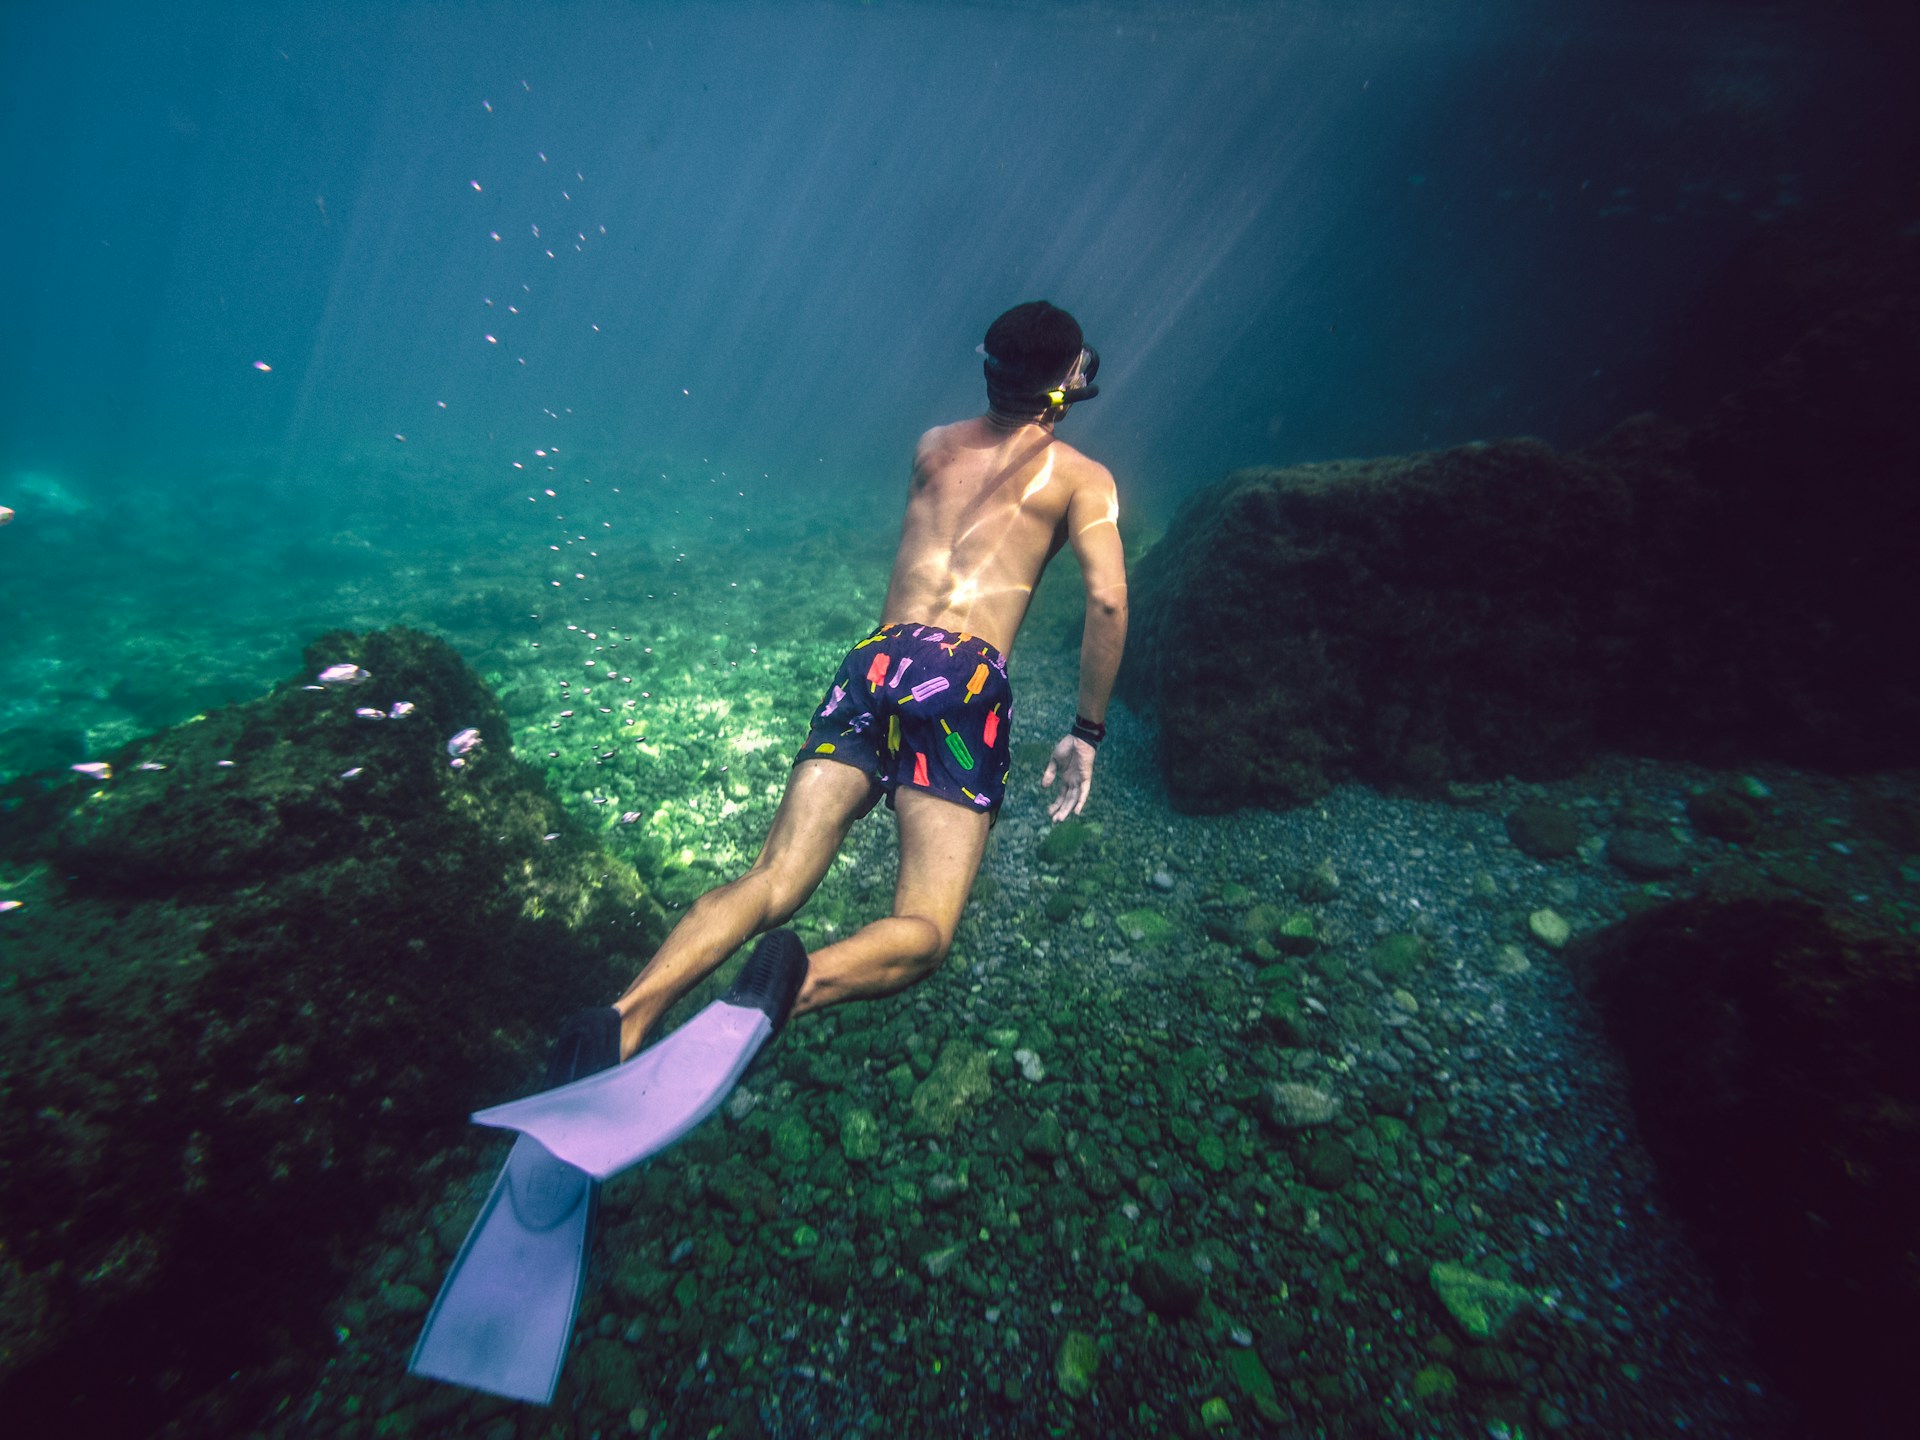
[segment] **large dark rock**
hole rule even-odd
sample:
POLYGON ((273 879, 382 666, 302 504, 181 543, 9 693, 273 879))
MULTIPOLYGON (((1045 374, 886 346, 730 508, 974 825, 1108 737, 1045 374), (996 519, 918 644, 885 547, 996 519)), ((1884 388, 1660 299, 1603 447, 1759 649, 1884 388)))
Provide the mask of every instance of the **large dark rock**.
POLYGON ((1911 940, 1851 928, 1804 902, 1750 897, 1678 901, 1606 931, 1572 952, 1626 1061, 1639 1125, 1676 1209, 1689 1221, 1725 1295, 1749 1323, 1767 1364, 1801 1403, 1811 1435, 1892 1435, 1910 1429, 1913 1401, 1907 1366, 1920 1341, 1920 1027, 1920 948, 1911 940))
POLYGON ((1159 716, 1163 765, 1176 803, 1203 811, 1250 803, 1300 804, 1347 777, 1426 788, 1456 776, 1551 772, 1595 744, 1602 709, 1618 677, 1608 659, 1646 620, 1645 603, 1618 584, 1621 556, 1641 539, 1631 487, 1605 466, 1523 440, 1410 458, 1242 472, 1186 508, 1136 571, 1123 694, 1159 716))
POLYGON ((512 752, 498 704, 449 647, 418 632, 328 635, 307 651, 307 668, 262 698, 151 736, 112 757, 113 779, 50 791, 11 816, 4 849, 15 866, 42 864, 42 896, 10 925, 0 1047, 0 1412, 90 1435, 244 1431, 268 1386, 296 1384, 332 1343, 322 1314, 350 1257, 372 1239, 384 1207, 416 1195, 427 1162, 464 1134, 467 1112, 537 1081, 548 1035, 567 1009, 611 996, 659 936, 663 919, 631 867, 601 851, 512 752), (357 663, 374 677, 351 689, 305 689, 323 665, 357 663), (469 726, 485 737, 461 769, 450 766, 446 740, 469 726), (416 708, 404 720, 356 717, 405 700, 416 708))
POLYGON ((1756 377, 1693 425, 1637 417, 1580 454, 1520 439, 1406 457, 1242 471, 1190 503, 1136 569, 1123 698, 1159 718, 1162 762, 1174 801, 1192 810, 1306 802, 1343 779, 1428 791, 1450 780, 1567 774, 1606 747, 1727 762, 1760 756, 1829 767, 1881 767, 1920 760, 1920 671, 1901 663, 1920 613, 1910 578, 1920 560, 1920 260, 1920 236, 1906 238, 1865 295, 1853 291, 1756 377))

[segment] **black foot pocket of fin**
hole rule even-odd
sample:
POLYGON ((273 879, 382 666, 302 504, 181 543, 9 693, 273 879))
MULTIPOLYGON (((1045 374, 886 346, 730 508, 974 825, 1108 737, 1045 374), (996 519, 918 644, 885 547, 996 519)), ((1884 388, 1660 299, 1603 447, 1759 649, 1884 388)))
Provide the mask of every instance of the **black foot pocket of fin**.
POLYGON ((561 1028, 542 1089, 552 1089, 616 1065, 619 1061, 621 1016, 613 1007, 604 1006, 580 1010, 569 1016, 561 1028))
POLYGON ((780 929, 768 933, 760 939, 749 959, 722 1000, 728 1004, 759 1009, 768 1016, 775 1034, 782 1028, 805 980, 808 968, 807 954, 798 936, 790 930, 780 929))

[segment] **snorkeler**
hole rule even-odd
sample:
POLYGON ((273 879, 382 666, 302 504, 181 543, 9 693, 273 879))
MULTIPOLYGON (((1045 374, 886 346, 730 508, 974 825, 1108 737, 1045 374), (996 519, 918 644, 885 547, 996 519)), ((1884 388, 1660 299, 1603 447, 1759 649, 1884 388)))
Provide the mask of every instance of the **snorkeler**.
POLYGON ((1013 307, 993 322, 981 347, 989 407, 984 415, 927 431, 916 447, 902 531, 878 627, 851 648, 825 691, 759 856, 745 873, 696 899, 615 1006, 580 1012, 567 1023, 545 1092, 475 1115, 476 1121, 523 1132, 429 1317, 411 1366, 420 1373, 530 1400, 551 1396, 577 1303, 598 1182, 667 1147, 717 1107, 763 1044, 791 1015, 900 992, 932 974, 946 957, 1005 793, 1014 705, 1005 661, 1046 564, 1070 543, 1083 571, 1086 596, 1077 713, 1041 775, 1055 823, 1083 811, 1127 628, 1127 587, 1112 474, 1052 434, 1072 406, 1094 397, 1098 360, 1071 314, 1039 300, 1013 307), (817 888, 851 829, 883 796, 896 816, 900 856, 892 913, 809 955, 785 924, 817 888), (754 935, 765 935, 728 993, 635 1057, 668 1009, 754 935))
POLYGON ((1014 307, 992 323, 983 346, 988 413, 925 433, 916 447, 903 526, 879 626, 848 653, 817 711, 762 850, 749 871, 696 900, 615 1008, 621 1016, 621 1054, 632 1054, 666 1010, 750 937, 787 922, 818 886, 852 826, 884 795, 899 824, 900 860, 892 914, 812 954, 793 1011, 800 1015, 841 1001, 890 995, 928 977, 946 956, 1003 796, 1009 758, 1012 703, 1005 662, 1042 571, 1064 544, 1071 544, 1085 578, 1086 602, 1077 716, 1055 745, 1041 784, 1062 783, 1048 810, 1056 822, 1083 809, 1127 627, 1127 590, 1113 476, 1052 433, 1071 406, 1093 397, 1098 360, 1072 316, 1042 300, 1014 307))

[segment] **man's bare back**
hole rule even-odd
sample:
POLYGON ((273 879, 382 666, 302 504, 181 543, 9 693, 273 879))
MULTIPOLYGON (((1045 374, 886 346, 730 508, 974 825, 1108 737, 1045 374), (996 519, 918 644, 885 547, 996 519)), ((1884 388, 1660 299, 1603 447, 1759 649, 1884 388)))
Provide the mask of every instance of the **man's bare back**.
MULTIPOLYGON (((1063 544, 1072 543, 1086 579, 1089 604, 1125 604, 1124 558, 1117 528, 1117 496, 1111 473, 1036 423, 1007 428, 984 416, 929 430, 917 446, 905 518, 880 623, 918 623, 979 636, 1004 654, 1009 652, 1043 570, 1063 544)), ((1090 714, 1103 714, 1105 694, 1090 714)))

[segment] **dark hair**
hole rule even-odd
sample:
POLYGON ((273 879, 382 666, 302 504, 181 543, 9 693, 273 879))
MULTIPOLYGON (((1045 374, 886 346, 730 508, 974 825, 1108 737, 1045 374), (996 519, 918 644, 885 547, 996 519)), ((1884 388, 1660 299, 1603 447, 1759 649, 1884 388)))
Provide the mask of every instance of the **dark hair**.
POLYGON ((1001 314, 987 330, 984 348, 988 355, 987 374, 990 390, 1003 389, 1012 394, 1041 392, 1064 377, 1082 350, 1084 339, 1081 327, 1071 314, 1043 300, 1022 303, 1001 314))

